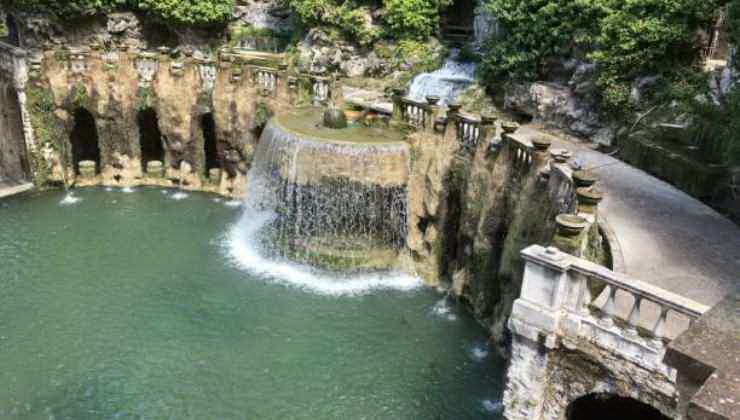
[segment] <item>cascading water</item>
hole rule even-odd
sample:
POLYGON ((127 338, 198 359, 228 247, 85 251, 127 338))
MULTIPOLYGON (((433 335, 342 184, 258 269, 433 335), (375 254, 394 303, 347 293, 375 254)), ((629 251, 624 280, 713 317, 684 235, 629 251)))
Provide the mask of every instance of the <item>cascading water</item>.
POLYGON ((440 97, 440 105, 445 105, 454 101, 460 93, 474 82, 474 77, 476 69, 476 64, 472 62, 458 61, 459 51, 453 50, 448 58, 445 62, 442 68, 430 73, 423 73, 416 76, 413 80, 410 87, 408 97, 416 101, 424 102, 427 96, 436 96, 440 97))
MULTIPOLYGON (((324 293, 335 294, 356 293, 379 287, 409 288, 418 286, 418 280, 392 271, 405 244, 406 230, 406 179, 408 175, 408 148, 403 142, 373 143, 335 141, 308 135, 286 128, 277 118, 270 121, 264 129, 249 172, 244 215, 230 235, 231 256, 245 269, 266 274, 272 278, 324 293)), ((291 126, 291 118, 283 116, 282 122, 291 126)))

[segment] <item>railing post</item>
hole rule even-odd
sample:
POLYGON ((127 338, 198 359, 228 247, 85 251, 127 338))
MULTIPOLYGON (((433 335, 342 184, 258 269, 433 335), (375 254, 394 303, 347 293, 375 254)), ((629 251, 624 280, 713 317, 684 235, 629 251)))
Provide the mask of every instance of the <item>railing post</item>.
POLYGON ((641 314, 642 296, 633 293, 634 302, 628 318, 628 326, 626 331, 628 335, 635 336, 638 334, 638 330, 637 330, 641 314))
POLYGON ((660 314, 653 329, 654 340, 653 341, 656 347, 661 347, 665 344, 664 340, 666 336, 665 327, 668 312, 668 308, 661 304, 660 314))
POLYGON ((617 290, 615 286, 607 284, 608 292, 608 296, 604 306, 602 309, 603 314, 601 320, 602 325, 608 326, 612 326, 614 323, 614 319, 616 316, 616 305, 615 298, 617 290))
POLYGON ((461 106, 455 103, 450 103, 452 104, 448 104, 447 117, 447 121, 444 134, 445 141, 452 141, 457 139, 458 132, 459 126, 459 113, 461 106))
POLYGON ((394 88, 392 96, 393 108, 392 119, 396 121, 402 121, 405 110, 402 109, 405 105, 402 100, 406 92, 404 88, 394 88))

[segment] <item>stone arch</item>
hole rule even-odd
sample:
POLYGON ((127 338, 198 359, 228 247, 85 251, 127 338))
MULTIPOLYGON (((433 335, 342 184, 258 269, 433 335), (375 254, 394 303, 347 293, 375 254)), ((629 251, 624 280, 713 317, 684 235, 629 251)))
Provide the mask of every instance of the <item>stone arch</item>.
POLYGON ((17 22, 15 18, 11 13, 6 15, 5 23, 7 30, 7 35, 6 39, 8 43, 14 46, 19 47, 21 46, 20 40, 20 35, 17 22))
POLYGON ((3 119, 0 122, 0 178, 9 178, 15 181, 19 181, 27 179, 30 175, 30 169, 26 147, 24 131, 20 104, 16 90, 12 84, 8 84, 2 91, 2 97, 0 100, 0 117, 3 119))
POLYGON ((200 126, 202 131, 204 143, 204 164, 203 168, 205 173, 208 174, 209 169, 216 168, 221 168, 223 160, 222 158, 223 152, 220 150, 217 138, 215 121, 212 113, 209 112, 202 115, 200 119, 200 126))
POLYGON ((570 403, 566 410, 566 420, 589 420, 593 419, 606 420, 640 419, 643 420, 669 420, 669 417, 665 416, 657 409, 647 404, 635 399, 608 393, 591 393, 578 398, 570 403))
POLYGON ((165 153, 162 136, 159 126, 159 122, 157 113, 153 108, 149 107, 139 111, 137 115, 137 121, 139 132, 139 138, 142 170, 146 172, 147 163, 154 160, 161 161, 164 165, 165 153))
POLYGON ((73 127, 70 134, 70 141, 72 148, 72 157, 75 173, 79 175, 79 162, 86 160, 94 161, 96 164, 96 173, 99 173, 101 168, 101 158, 98 134, 95 118, 92 113, 83 107, 79 107, 74 110, 73 117, 73 127))

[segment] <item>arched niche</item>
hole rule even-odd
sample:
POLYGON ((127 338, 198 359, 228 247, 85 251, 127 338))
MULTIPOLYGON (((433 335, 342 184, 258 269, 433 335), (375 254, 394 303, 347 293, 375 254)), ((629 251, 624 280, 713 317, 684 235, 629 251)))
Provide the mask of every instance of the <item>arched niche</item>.
POLYGON ((569 404, 566 410, 566 420, 625 420, 629 419, 652 420, 671 420, 654 407, 633 398, 623 397, 608 393, 593 393, 582 396, 569 404))
POLYGON ((100 173, 101 159, 97 128, 95 119, 91 112, 83 107, 78 107, 73 114, 73 127, 70 136, 70 141, 72 148, 72 156, 75 173, 79 175, 79 162, 87 160, 96 162, 96 173, 100 173))

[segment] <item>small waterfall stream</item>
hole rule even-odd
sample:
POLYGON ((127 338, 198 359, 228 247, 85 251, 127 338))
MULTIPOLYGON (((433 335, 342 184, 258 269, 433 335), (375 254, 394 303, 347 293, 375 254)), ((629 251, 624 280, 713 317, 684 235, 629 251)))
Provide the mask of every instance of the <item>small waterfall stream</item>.
POLYGON ((445 105, 454 101, 461 92, 473 83, 476 69, 476 64, 472 62, 464 62, 458 60, 459 50, 452 50, 450 56, 445 62, 442 68, 430 73, 423 73, 416 76, 413 80, 410 87, 408 97, 416 101, 424 102, 427 96, 440 96, 440 105, 445 105))
POLYGON ((247 196, 242 219, 230 234, 230 252, 237 264, 246 269, 288 283, 327 294, 354 294, 377 288, 414 288, 419 282, 410 276, 393 272, 382 264, 392 260, 396 263, 399 251, 405 246, 406 228, 406 185, 378 182, 378 175, 394 170, 377 166, 402 157, 405 166, 408 151, 404 145, 392 144, 361 145, 317 140, 288 131, 272 120, 265 127, 248 174, 247 196), (315 263, 328 260, 330 268, 315 263))

